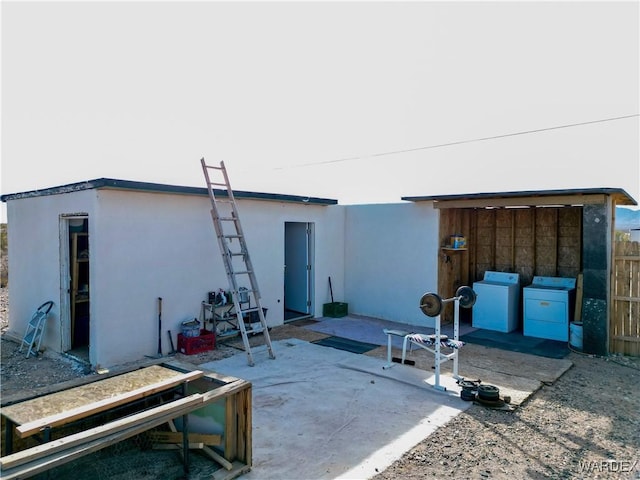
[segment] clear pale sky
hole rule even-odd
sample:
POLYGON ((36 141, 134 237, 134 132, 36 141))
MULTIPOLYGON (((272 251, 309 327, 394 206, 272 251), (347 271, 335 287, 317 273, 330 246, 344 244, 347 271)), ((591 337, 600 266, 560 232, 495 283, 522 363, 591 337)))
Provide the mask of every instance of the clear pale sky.
POLYGON ((318 2, 190 2, 2 2, 2 145, 1 192, 7 194, 102 177, 204 187, 199 158, 215 164, 224 159, 234 189, 328 197, 344 203, 398 202, 401 196, 590 187, 620 187, 640 202, 639 128, 640 96, 640 2, 318 2))

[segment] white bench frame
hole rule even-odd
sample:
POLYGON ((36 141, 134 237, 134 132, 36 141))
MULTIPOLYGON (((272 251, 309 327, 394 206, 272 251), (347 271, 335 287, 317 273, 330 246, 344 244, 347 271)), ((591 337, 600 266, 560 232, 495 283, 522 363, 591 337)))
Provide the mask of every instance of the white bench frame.
MULTIPOLYGON (((447 341, 433 341, 426 335, 398 330, 386 329, 383 330, 388 338, 387 347, 387 364, 383 365, 383 369, 388 369, 395 365, 392 361, 392 336, 403 337, 403 342, 401 364, 405 363, 408 344, 410 349, 415 345, 434 354, 435 360, 435 381, 434 386, 437 390, 446 391, 446 387, 440 385, 440 365, 446 361, 453 360, 453 375, 454 379, 459 380, 463 378, 458 375, 459 360, 458 355, 459 349, 462 345, 459 341, 459 306, 460 297, 451 298, 442 302, 454 301, 454 332, 453 339, 456 345, 455 346, 447 341), (441 350, 442 347, 452 348, 452 353, 443 353, 441 350)), ((438 314, 435 318, 435 339, 440 339, 441 335, 441 318, 438 314)))

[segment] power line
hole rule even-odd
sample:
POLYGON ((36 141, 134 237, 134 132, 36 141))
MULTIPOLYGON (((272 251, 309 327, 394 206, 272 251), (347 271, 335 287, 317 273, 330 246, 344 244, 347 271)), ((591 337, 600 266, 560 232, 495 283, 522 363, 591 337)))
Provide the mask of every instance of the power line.
POLYGON ((621 116, 589 121, 530 130, 477 138, 432 145, 392 151, 383 152, 360 156, 347 157, 339 159, 329 160, 289 166, 275 167, 274 170, 280 170, 328 164, 345 162, 367 158, 371 158, 397 154, 414 152, 431 149, 440 148, 464 144, 485 141, 530 134, 575 127, 639 117, 640 113, 631 115, 621 116))

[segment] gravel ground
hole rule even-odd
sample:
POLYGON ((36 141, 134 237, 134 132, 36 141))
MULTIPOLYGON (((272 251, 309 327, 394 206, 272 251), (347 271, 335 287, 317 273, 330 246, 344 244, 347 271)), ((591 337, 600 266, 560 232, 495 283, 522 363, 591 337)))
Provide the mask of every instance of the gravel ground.
MULTIPOLYGON (((569 358, 575 365, 552 385, 546 385, 513 412, 497 411, 474 405, 418 444, 390 467, 376 476, 375 480, 439 478, 480 479, 569 479, 600 478, 640 479, 640 358, 619 357, 598 358, 572 353, 569 358)), ((8 310, 7 290, 1 288, 0 305, 2 340, 0 385, 2 396, 32 393, 36 388, 92 374, 85 367, 60 355, 49 353, 28 360, 16 352, 19 345, 5 338, 8 310)), ((230 345, 220 345, 217 350, 193 356, 182 356, 185 360, 196 364, 208 362, 237 353, 237 349, 230 345)), ((294 337, 310 340, 316 333, 289 325, 274 328, 271 334, 272 340, 294 337)))

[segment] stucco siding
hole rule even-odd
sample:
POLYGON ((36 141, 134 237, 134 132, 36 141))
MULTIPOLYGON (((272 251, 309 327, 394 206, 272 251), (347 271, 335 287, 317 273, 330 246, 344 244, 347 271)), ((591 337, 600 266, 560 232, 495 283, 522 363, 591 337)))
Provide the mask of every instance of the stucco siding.
POLYGON ((67 215, 79 213, 88 214, 91 220, 94 210, 94 193, 89 190, 64 194, 22 199, 8 202, 7 206, 8 222, 9 264, 10 279, 9 284, 10 305, 9 314, 9 335, 21 339, 24 334, 26 327, 36 308, 46 301, 52 300, 55 304, 50 313, 46 326, 42 346, 60 352, 62 329, 60 313, 61 296, 66 294, 67 285, 61 285, 60 228, 60 215, 67 215))
MULTIPOLYGON (((109 365, 155 354, 157 350, 158 296, 163 298, 163 316, 162 339, 164 350, 168 350, 166 329, 178 334, 182 321, 200 317, 200 305, 210 291, 229 287, 210 215, 210 203, 208 197, 101 190, 98 194, 97 222, 91 236, 93 270, 91 324, 92 364, 109 365)), ((331 268, 338 281, 337 288, 341 288, 344 271, 342 240, 344 221, 341 209, 315 205, 298 205, 272 201, 237 200, 241 221, 261 292, 263 307, 267 308, 267 323, 272 326, 283 324, 284 240, 284 221, 315 222, 316 264, 314 279, 326 278, 331 268)), ((249 287, 247 277, 238 284, 249 287)), ((316 292, 316 297, 323 295, 324 291, 316 292)), ((314 298, 316 304, 323 299, 314 298)))
POLYGON ((427 291, 437 292, 438 213, 430 202, 408 204, 353 205, 346 208, 345 256, 347 260, 345 294, 344 301, 349 302, 349 312, 414 325, 432 326, 434 321, 421 313, 418 307, 420 296, 427 291))
POLYGON ((284 222, 308 222, 314 224, 314 252, 312 278, 314 295, 311 307, 315 316, 322 316, 322 304, 329 300, 328 276, 332 277, 334 292, 343 293, 345 268, 343 240, 344 236, 344 209, 340 206, 297 205, 284 203, 248 201, 239 201, 239 209, 248 246, 256 269, 264 306, 270 308, 267 317, 269 325, 273 320, 282 325, 284 310, 284 244, 284 222))

